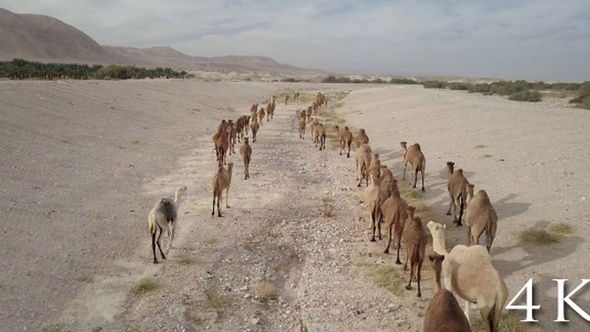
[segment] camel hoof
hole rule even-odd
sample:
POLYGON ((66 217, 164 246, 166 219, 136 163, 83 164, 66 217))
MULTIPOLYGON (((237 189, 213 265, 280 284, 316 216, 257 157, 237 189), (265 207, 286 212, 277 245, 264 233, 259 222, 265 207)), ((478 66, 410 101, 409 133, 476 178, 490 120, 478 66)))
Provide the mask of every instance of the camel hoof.
POLYGON ((456 226, 458 227, 462 226, 462 225, 459 221, 456 226))
POLYGON ((406 290, 411 290, 411 286, 407 286, 409 285, 405 286, 406 290))
POLYGON ((420 292, 417 294, 418 298, 422 298, 422 294, 420 292))
POLYGON ((373 238, 369 241, 372 242, 376 242, 375 238, 373 238))
POLYGON ((447 212, 446 215, 451 215, 451 213, 449 212, 447 212))
POLYGON ((389 250, 387 249, 382 252, 385 254, 389 254, 389 250))
POLYGON ((402 265, 401 261, 398 260, 394 263, 397 265, 402 265))
POLYGON ((422 188, 422 192, 425 192, 425 188, 422 188))
POLYGON ((159 264, 159 261, 156 259, 154 259, 153 264, 159 264))

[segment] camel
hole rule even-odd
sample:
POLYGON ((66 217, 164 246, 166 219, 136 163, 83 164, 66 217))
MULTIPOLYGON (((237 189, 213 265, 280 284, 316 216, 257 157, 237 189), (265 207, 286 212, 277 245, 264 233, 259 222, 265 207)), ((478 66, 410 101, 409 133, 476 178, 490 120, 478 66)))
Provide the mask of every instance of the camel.
POLYGON ((338 125, 334 125, 334 128, 339 138, 340 146, 340 151, 339 155, 342 155, 345 148, 346 149, 347 147, 347 158, 351 157, 350 156, 350 154, 352 139, 352 134, 347 126, 345 126, 341 131, 338 125))
POLYGON ((293 100, 296 101, 298 101, 300 96, 300 92, 298 91, 296 92, 295 92, 293 100))
POLYGON ((290 97, 288 94, 285 96, 284 104, 285 102, 285 105, 287 105, 290 97))
POLYGON ((231 187, 232 172, 234 163, 229 161, 227 170, 221 165, 219 167, 217 172, 214 176, 212 181, 213 189, 213 205, 212 216, 216 215, 215 214, 215 209, 216 199, 217 197, 217 207, 218 217, 222 217, 220 209, 220 202, 222 199, 223 193, 222 195, 224 189, 226 193, 225 197, 226 208, 230 208, 228 201, 230 187, 231 187))
POLYGON ((407 212, 408 204, 401 196, 397 184, 397 180, 393 179, 391 186, 391 195, 385 200, 381 206, 383 220, 387 226, 388 236, 388 241, 384 253, 388 255, 394 235, 395 237, 397 251, 396 264, 401 265, 401 261, 399 257, 399 254, 401 246, 402 234, 405 227, 405 221, 408 217, 407 212))
POLYGON ((368 170, 369 174, 377 174, 379 178, 380 177, 381 171, 381 162, 379 158, 379 154, 378 153, 374 153, 370 163, 369 165, 369 169, 368 170))
POLYGON ((320 145, 319 150, 325 150, 326 134, 326 130, 323 124, 319 123, 316 127, 316 131, 318 136, 320 145))
POLYGON ((182 197, 188 188, 186 186, 176 187, 174 200, 168 198, 162 198, 158 200, 148 214, 148 229, 152 238, 153 263, 158 264, 159 262, 156 256, 156 244, 163 259, 167 259, 161 248, 160 240, 163 233, 167 231, 168 239, 168 247, 167 254, 172 247, 172 243, 174 238, 175 230, 178 218, 178 211, 182 197), (159 236, 157 234, 159 229, 159 236))
POLYGON ((299 136, 301 139, 305 139, 304 138, 306 130, 306 118, 304 117, 300 117, 299 120, 299 136))
POLYGON ((243 145, 240 148, 240 154, 242 157, 244 164, 245 179, 249 179, 250 178, 249 169, 249 165, 251 160, 252 150, 251 146, 250 146, 248 137, 246 137, 245 136, 243 145))
POLYGON ((421 299, 421 290, 420 286, 421 274, 421 270, 424 259, 427 240, 426 233, 421 218, 413 216, 415 209, 412 205, 407 207, 408 220, 410 220, 410 224, 406 232, 406 239, 407 253, 404 265, 404 270, 407 270, 408 260, 410 261, 410 276, 408 284, 406 287, 407 291, 411 289, 411 283, 414 278, 417 283, 417 296, 421 299))
POLYGON ((260 125, 257 118, 253 117, 255 118, 251 118, 252 120, 252 122, 250 126, 252 131, 252 136, 253 140, 252 141, 253 143, 256 142, 257 137, 257 133, 260 127, 260 125))
POLYGON ((369 142, 369 138, 364 129, 359 129, 359 131, 356 136, 355 141, 357 149, 363 144, 368 144, 369 142))
POLYGON ((368 170, 371 160, 371 151, 372 153, 371 147, 367 144, 362 144, 357 150, 355 158, 356 163, 357 179, 359 182, 356 187, 360 187, 363 179, 367 180, 366 181, 366 185, 368 186, 369 176, 368 170))
POLYGON ((429 304, 424 315, 423 332, 472 332, 470 325, 465 315, 461 310, 460 306, 452 292, 444 288, 441 288, 441 277, 442 263, 445 257, 444 255, 434 254, 429 256, 434 274, 434 295, 429 304))
POLYGON ((423 153, 422 153, 420 145, 416 143, 407 148, 407 142, 403 141, 399 145, 404 149, 404 153, 403 157, 404 161, 404 169, 402 179, 403 181, 405 178, 405 176, 407 165, 410 164, 414 173, 414 181, 413 188, 416 188, 418 172, 422 173, 421 174, 422 180, 422 191, 425 191, 424 182, 424 176, 426 161, 423 153))
POLYGON ((260 126, 262 126, 264 122, 265 114, 266 116, 265 109, 261 107, 258 113, 258 121, 260 124, 260 126))
POLYGON ((372 173, 371 176, 373 177, 371 180, 371 185, 366 188, 364 192, 364 200, 365 204, 369 207, 369 211, 371 220, 370 226, 372 230, 372 235, 371 242, 376 242, 375 237, 376 230, 378 230, 378 235, 380 240, 382 239, 381 226, 381 205, 385 200, 387 198, 386 193, 380 186, 378 176, 376 179, 372 173))
POLYGON ((235 124, 231 119, 227 128, 228 142, 229 143, 228 150, 229 155, 235 154, 235 148, 237 133, 236 129, 235 124))
POLYGON ((445 238, 442 225, 430 221, 427 225, 433 237, 433 247, 438 254, 445 256, 442 266, 442 272, 446 289, 451 290, 464 300, 464 313, 469 321, 470 304, 475 302, 486 325, 487 331, 497 332, 502 311, 507 300, 508 292, 506 285, 492 264, 491 257, 485 247, 478 245, 470 246, 458 245, 453 248, 449 254, 446 250, 444 242, 445 238))
POLYGON ((481 234, 485 231, 486 233, 486 248, 489 254, 496 233, 498 217, 486 191, 481 189, 471 200, 465 211, 465 217, 468 233, 469 245, 478 245, 481 234))
POLYGON ((382 165, 380 171, 380 185, 386 192, 388 198, 391 194, 391 183, 393 179, 395 179, 392 172, 384 165, 382 165))
POLYGON ((463 174, 463 170, 461 169, 454 170, 455 162, 447 162, 447 167, 450 174, 448 180, 448 190, 451 201, 447 215, 451 215, 451 209, 453 216, 453 223, 457 223, 457 226, 462 226, 461 221, 465 206, 465 201, 467 197, 467 187, 469 183, 463 174))
POLYGON ((228 135, 223 132, 222 131, 215 142, 215 146, 217 158, 219 165, 225 165, 226 163, 226 154, 229 148, 229 140, 228 135))

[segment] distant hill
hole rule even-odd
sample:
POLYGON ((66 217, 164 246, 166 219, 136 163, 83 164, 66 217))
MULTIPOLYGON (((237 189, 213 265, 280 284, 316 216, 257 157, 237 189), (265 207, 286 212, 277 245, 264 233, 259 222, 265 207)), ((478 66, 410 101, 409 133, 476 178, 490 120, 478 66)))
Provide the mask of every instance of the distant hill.
POLYGON ((129 65, 134 65, 151 68, 156 67, 170 67, 174 69, 181 70, 238 71, 236 72, 264 71, 286 73, 310 72, 312 71, 289 65, 281 64, 269 57, 257 56, 244 56, 232 55, 220 57, 204 57, 190 56, 168 47, 135 48, 129 47, 102 46, 80 30, 53 17, 31 14, 17 14, 4 9, 0 8, 0 61, 4 61, 19 58, 32 61, 51 62, 69 62, 129 65))

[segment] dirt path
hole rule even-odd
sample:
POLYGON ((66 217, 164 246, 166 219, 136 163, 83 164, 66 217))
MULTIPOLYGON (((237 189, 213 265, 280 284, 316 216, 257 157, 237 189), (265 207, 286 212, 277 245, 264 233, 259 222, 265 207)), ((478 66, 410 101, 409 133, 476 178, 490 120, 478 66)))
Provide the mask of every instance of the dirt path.
MULTIPOLYGON (((85 328, 91 329, 100 326, 105 330, 146 331, 189 331, 205 329, 215 331, 298 331, 389 330, 393 327, 417 330, 421 319, 408 311, 415 307, 425 308, 426 302, 414 300, 415 290, 403 295, 406 304, 375 284, 376 273, 391 273, 392 257, 374 254, 382 251, 383 242, 371 244, 364 230, 368 223, 357 218, 367 210, 359 203, 364 189, 355 188, 354 159, 339 155, 329 142, 327 151, 319 151, 308 138, 300 140, 296 131, 291 129, 291 120, 298 105, 277 108, 275 119, 263 125, 257 142, 253 144, 251 179, 243 180, 243 166, 236 155, 227 160, 235 162, 230 195, 230 209, 222 208, 223 218, 211 217, 211 179, 215 170, 214 154, 209 147, 209 135, 198 138, 201 149, 193 151, 179 163, 181 169, 145 185, 148 192, 164 183, 171 185, 183 183, 189 186, 189 193, 181 208, 179 234, 167 261, 159 265, 151 265, 148 240, 138 249, 136 262, 128 262, 132 277, 117 276, 114 284, 129 289, 142 278, 151 278, 159 287, 154 291, 129 297, 122 313, 111 323, 88 321, 85 328)), ((422 290, 426 299, 430 298, 430 278, 426 271, 422 290)))

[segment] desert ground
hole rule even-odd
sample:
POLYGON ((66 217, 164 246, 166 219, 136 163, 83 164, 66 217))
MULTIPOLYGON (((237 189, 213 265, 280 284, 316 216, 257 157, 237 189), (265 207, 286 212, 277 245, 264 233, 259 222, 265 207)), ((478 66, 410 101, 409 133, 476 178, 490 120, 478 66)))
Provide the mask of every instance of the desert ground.
MULTIPOLYGON (((0 81, 0 144, 2 151, 0 183, 4 258, 0 264, 0 331, 421 331, 424 313, 432 296, 433 278, 428 262, 424 263, 421 300, 416 297, 416 288, 404 290, 409 273, 394 263, 394 254, 383 255, 385 241, 369 242, 368 209, 361 201, 364 189, 356 186, 354 157, 341 156, 331 140, 326 151, 318 151, 308 136, 301 141, 293 121, 295 112, 311 104, 311 96, 322 90, 329 98, 329 108, 322 111, 321 120, 366 129, 372 147, 399 179, 403 168, 400 141, 419 142, 427 159, 425 194, 408 191, 423 208, 421 216, 447 225, 447 248, 467 241, 466 228, 456 228, 445 214, 448 205, 446 161, 454 161, 476 189, 486 189, 499 216, 497 235, 491 250, 494 265, 509 286, 509 300, 533 277, 538 323, 519 327, 535 331, 587 331, 588 323, 569 308, 565 310, 570 323, 556 323, 557 289, 553 279, 569 279, 568 293, 588 276, 590 201, 590 111, 569 107, 565 98, 546 98, 542 103, 518 103, 499 97, 444 90, 427 90, 420 86, 239 82, 203 82, 196 80, 143 80, 139 81, 80 81, 26 82, 0 81), (248 112, 251 104, 296 91, 302 92, 302 100, 285 105, 280 97, 274 120, 263 124, 253 148, 250 179, 244 180, 240 155, 227 157, 234 165, 228 210, 222 205, 223 218, 211 217, 211 180, 217 168, 211 138, 221 119, 235 119, 248 112), (189 188, 180 208, 179 226, 174 246, 161 264, 153 264, 146 215, 158 198, 171 196, 180 184, 189 188), (540 246, 519 243, 518 233, 532 227, 546 228, 564 222, 575 230, 555 244, 540 246), (147 278, 156 288, 144 293, 133 290, 147 278)), ((590 312, 590 297, 585 289, 571 298, 583 309, 590 312)), ((506 317, 524 318, 523 311, 506 311, 506 317)), ((470 315, 474 321, 480 313, 473 309, 470 315)))

